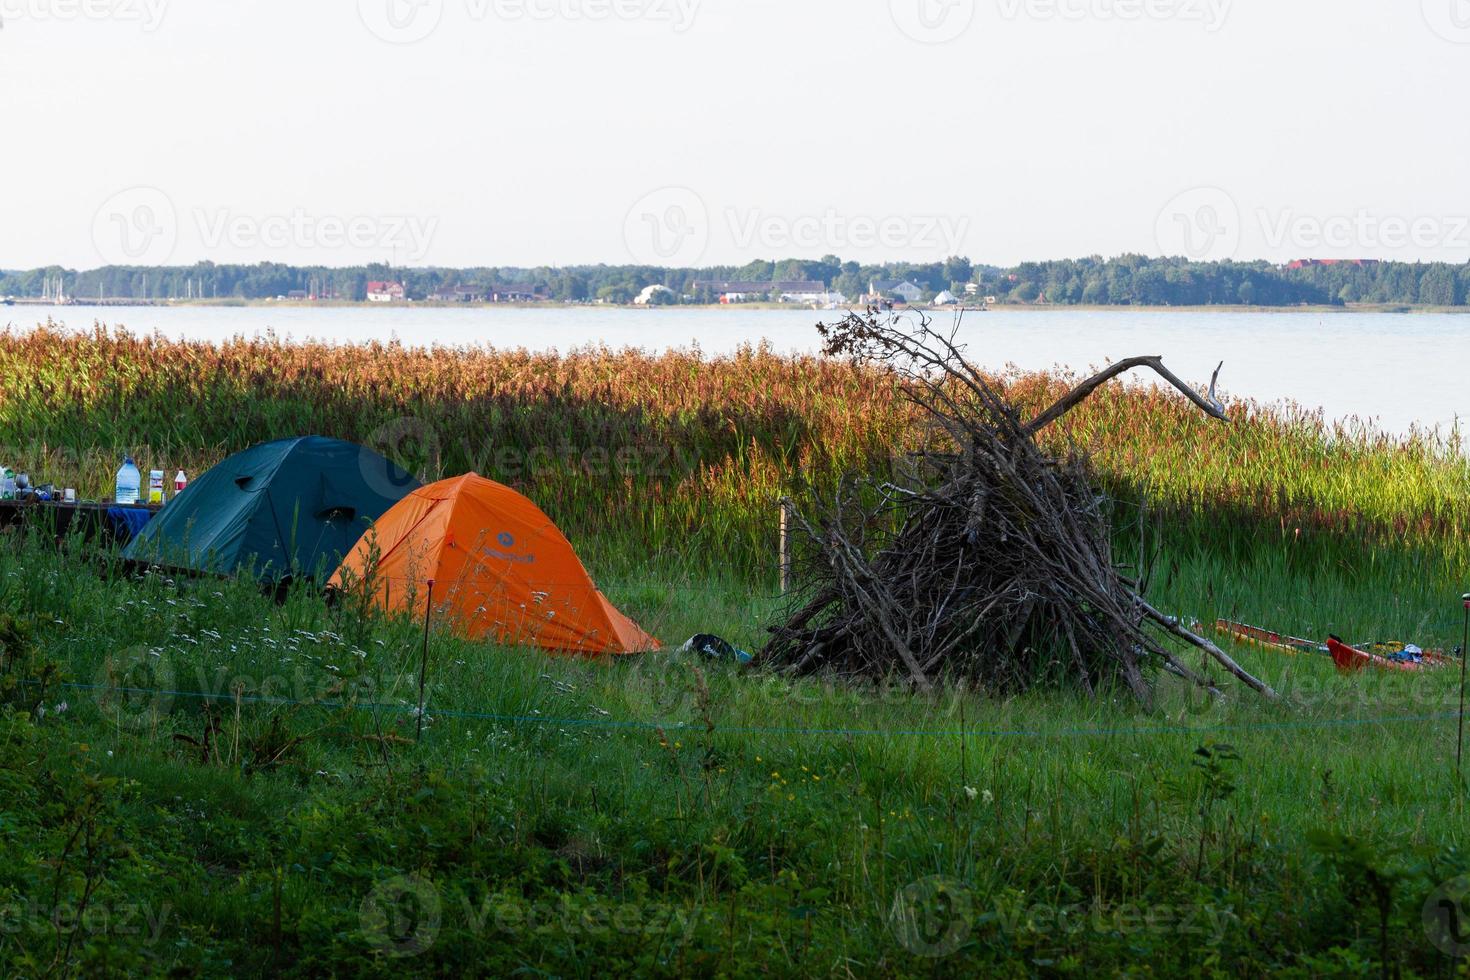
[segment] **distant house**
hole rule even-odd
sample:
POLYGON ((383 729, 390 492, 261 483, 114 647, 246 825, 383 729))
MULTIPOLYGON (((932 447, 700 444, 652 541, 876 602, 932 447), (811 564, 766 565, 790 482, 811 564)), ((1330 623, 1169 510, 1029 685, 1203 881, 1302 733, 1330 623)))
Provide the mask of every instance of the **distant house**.
POLYGON ((366 298, 368 302, 380 303, 401 302, 405 300, 406 296, 405 288, 401 283, 381 281, 368 281, 366 288, 366 298))
POLYGON ((1292 271, 1315 267, 1327 267, 1339 265, 1350 265, 1361 268, 1370 268, 1378 265, 1381 260, 1371 259, 1304 259, 1293 261, 1286 266, 1287 270, 1292 271))
POLYGON ((547 298, 545 294, 538 291, 535 286, 526 284, 501 284, 490 287, 486 297, 491 303, 533 302, 543 300, 547 298))
POLYGON ((775 293, 784 301, 813 302, 826 291, 825 284, 819 281, 805 281, 785 280, 765 281, 695 280, 693 286, 695 293, 707 292, 715 296, 719 303, 731 303, 767 299, 775 293))
POLYGON ((290 290, 287 295, 288 299, 295 300, 307 300, 312 298, 307 290, 290 290))
POLYGON ((941 290, 934 298, 933 305, 953 305, 958 303, 958 299, 953 293, 948 290, 941 290))
POLYGON ((876 300, 897 300, 907 303, 917 302, 923 296, 923 289, 913 282, 906 280, 874 280, 870 282, 869 297, 876 300))
POLYGON ((979 285, 973 282, 965 284, 964 291, 967 296, 977 295, 979 291, 979 285))
MULTIPOLYGON (((781 291, 780 298, 782 302, 790 302, 810 304, 823 304, 833 301, 829 298, 833 295, 825 289, 812 290, 807 288, 800 291, 781 291)), ((835 294, 840 297, 840 293, 835 294)))
POLYGON ((458 286, 442 288, 429 296, 430 301, 448 303, 472 303, 485 302, 485 293, 482 288, 458 286))
POLYGON ((633 301, 635 305, 649 305, 655 303, 655 297, 661 294, 667 294, 673 297, 673 291, 668 287, 661 284, 653 284, 646 287, 637 295, 633 301))
POLYGON ((782 302, 798 303, 821 309, 836 309, 847 304, 847 297, 839 290, 825 290, 818 292, 788 293, 781 295, 782 302))

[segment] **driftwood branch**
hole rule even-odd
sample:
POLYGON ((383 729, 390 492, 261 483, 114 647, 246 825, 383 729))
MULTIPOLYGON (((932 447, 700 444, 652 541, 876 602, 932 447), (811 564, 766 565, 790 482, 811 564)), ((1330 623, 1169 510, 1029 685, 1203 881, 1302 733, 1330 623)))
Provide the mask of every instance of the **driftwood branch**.
POLYGON ((1202 650, 1222 665, 1229 672, 1248 686, 1272 700, 1279 700, 1279 695, 1269 686, 1241 668, 1237 662, 1211 641, 1183 627, 1176 618, 1167 616, 1139 597, 1138 606, 1146 617, 1168 632, 1202 650))
POLYGON ((1225 409, 1216 396, 1216 384, 1223 361, 1215 370, 1206 396, 1202 396, 1171 371, 1165 367, 1160 356, 1137 356, 1120 361, 1079 384, 1024 427, 1032 435, 1070 411, 1108 381, 1137 367, 1150 367, 1209 416, 1222 421, 1230 421, 1225 409))

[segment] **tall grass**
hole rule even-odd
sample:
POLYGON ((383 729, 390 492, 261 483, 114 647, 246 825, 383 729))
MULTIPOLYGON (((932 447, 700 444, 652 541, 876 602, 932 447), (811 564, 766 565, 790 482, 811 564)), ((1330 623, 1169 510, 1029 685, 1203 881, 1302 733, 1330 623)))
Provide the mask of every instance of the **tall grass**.
MULTIPOLYGON (((143 467, 199 472, 229 453, 263 440, 315 432, 368 444, 431 480, 472 469, 515 486, 535 499, 563 527, 611 560, 703 573, 715 568, 748 581, 770 582, 773 566, 776 499, 784 493, 827 495, 846 471, 887 475, 896 455, 918 444, 921 428, 896 379, 881 370, 810 356, 780 356, 758 346, 713 359, 693 350, 657 354, 592 348, 561 354, 479 348, 429 348, 376 344, 347 347, 243 339, 216 345, 103 332, 65 333, 49 324, 33 331, 0 333, 0 443, 4 460, 94 497, 105 496, 122 452, 133 452, 143 467)), ((1470 566, 1470 469, 1455 433, 1392 437, 1355 423, 1332 423, 1297 407, 1231 403, 1232 425, 1215 423, 1159 388, 1114 384, 1105 388, 1046 435, 1059 449, 1072 444, 1090 453, 1101 480, 1121 501, 1152 506, 1164 536, 1231 555, 1271 534, 1326 550, 1341 565, 1371 562, 1386 547, 1432 563, 1428 575, 1442 585, 1470 566)), ((1025 409, 1037 409, 1059 394, 1068 379, 1044 374, 1011 374, 997 379, 1025 409)))
MULTIPOLYGON (((1250 666, 1299 703, 1196 699, 1165 683, 1155 708, 1057 693, 999 703, 951 689, 931 695, 766 676, 673 654, 603 663, 495 648, 436 631, 428 640, 427 728, 419 742, 414 721, 422 633, 416 623, 356 617, 299 588, 277 605, 249 583, 93 575, 81 559, 34 537, 5 541, 0 610, 26 624, 36 655, 61 669, 39 716, 0 706, 0 771, 5 775, 0 890, 9 918, 0 958, 8 974, 69 973, 296 975, 512 974, 590 975, 613 966, 648 976, 928 976, 1114 974, 1327 976, 1343 972, 1430 975, 1448 963, 1425 937, 1422 910, 1440 884, 1466 872, 1465 825, 1452 766, 1454 677, 1447 674, 1342 678, 1316 660, 1242 651, 1250 666), (365 903, 408 876, 435 897, 440 917, 421 947, 385 950, 365 903), (930 910, 939 926, 914 935, 893 919, 936 875, 955 886, 963 904, 930 910), (1360 891, 1364 874, 1386 881, 1386 915, 1360 891), (692 923, 668 928, 669 908, 692 923)), ((660 631, 741 630, 760 606, 691 600, 665 606, 660 631)), ((415 906, 404 904, 396 934, 413 934, 415 906)))

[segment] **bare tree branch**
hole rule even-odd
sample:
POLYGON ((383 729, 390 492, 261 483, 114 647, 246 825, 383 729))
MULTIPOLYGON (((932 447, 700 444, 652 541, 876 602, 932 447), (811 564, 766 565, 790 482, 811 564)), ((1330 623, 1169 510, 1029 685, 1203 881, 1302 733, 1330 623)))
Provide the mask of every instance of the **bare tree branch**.
POLYGON ((1207 396, 1202 396, 1164 366, 1160 356, 1138 356, 1125 359, 1096 374, 1078 385, 1028 424, 1025 430, 1032 435, 1070 411, 1108 381, 1136 367, 1150 367, 1209 416, 1224 421, 1229 421, 1225 408, 1216 397, 1216 384, 1223 362, 1214 370, 1207 396))

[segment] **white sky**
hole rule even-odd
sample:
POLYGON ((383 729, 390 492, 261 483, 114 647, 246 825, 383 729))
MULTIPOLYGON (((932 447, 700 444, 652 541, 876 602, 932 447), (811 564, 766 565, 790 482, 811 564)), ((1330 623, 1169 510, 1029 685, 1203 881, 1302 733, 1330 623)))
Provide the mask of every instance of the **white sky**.
POLYGON ((0 0, 0 268, 198 260, 475 265, 610 263, 710 264, 792 256, 931 261, 953 252, 994 263, 1130 251, 1281 260, 1307 256, 1470 260, 1470 122, 1459 109, 1470 82, 1470 0, 532 0, 0 0))

